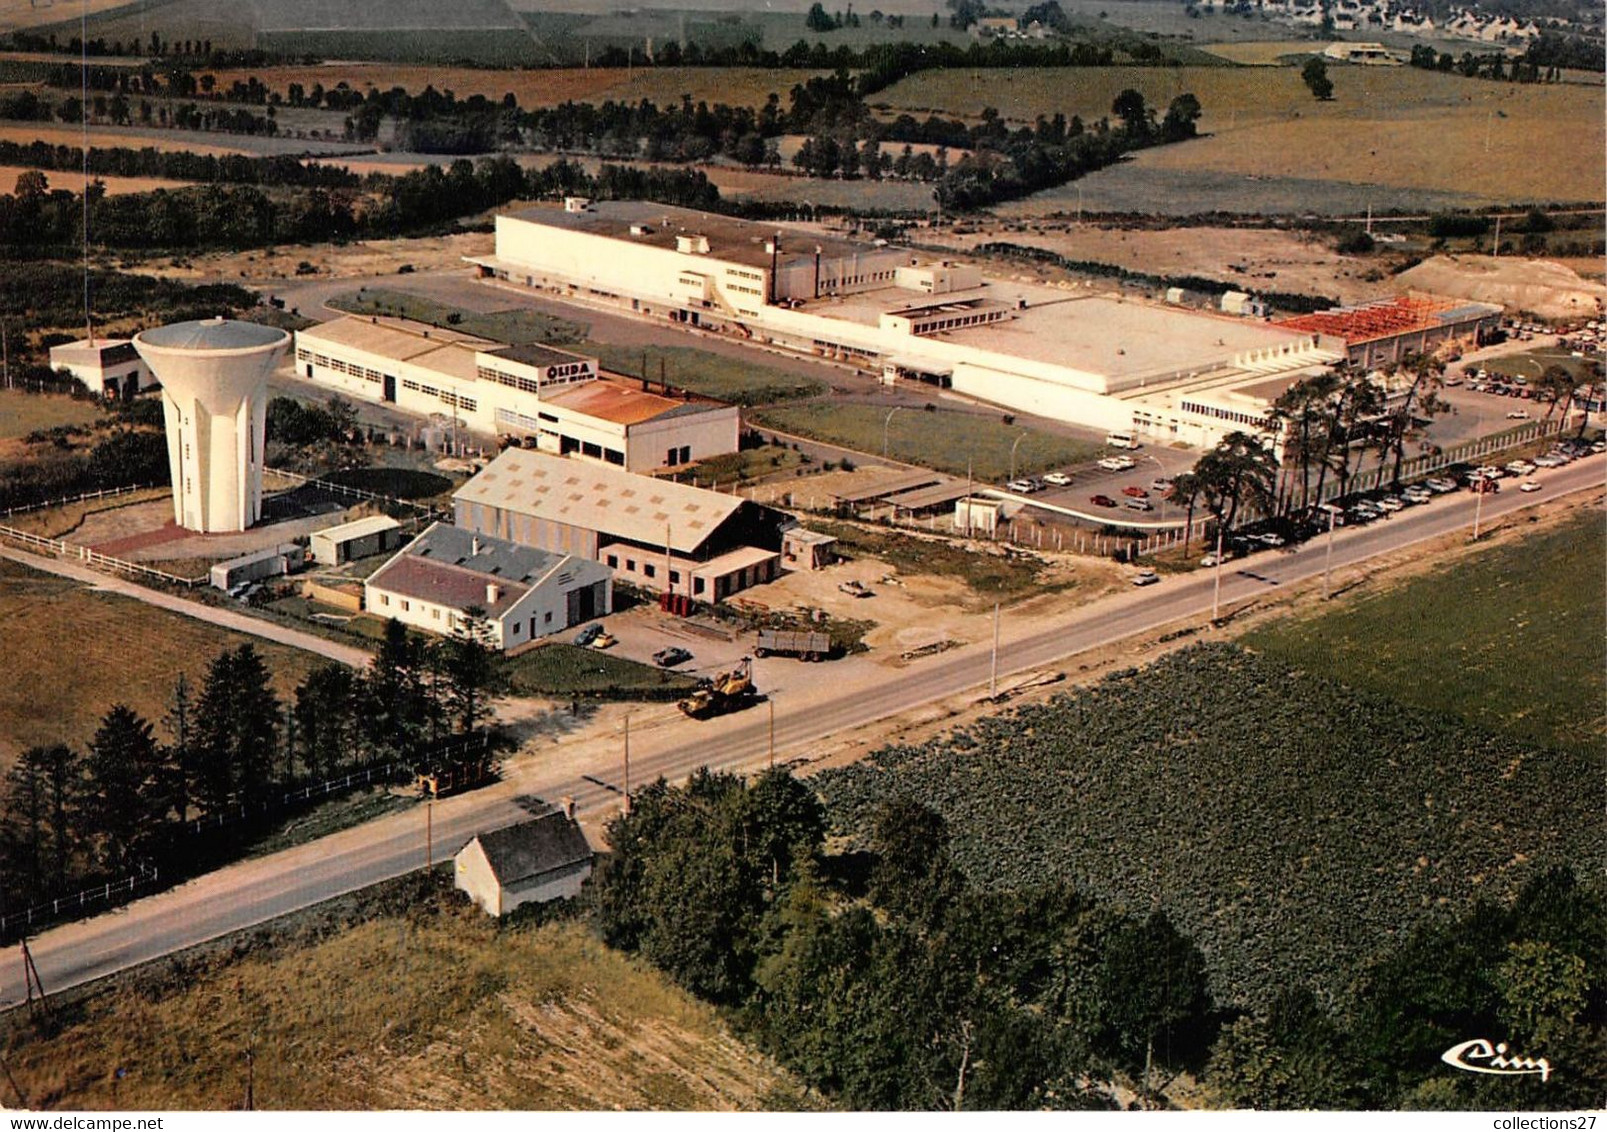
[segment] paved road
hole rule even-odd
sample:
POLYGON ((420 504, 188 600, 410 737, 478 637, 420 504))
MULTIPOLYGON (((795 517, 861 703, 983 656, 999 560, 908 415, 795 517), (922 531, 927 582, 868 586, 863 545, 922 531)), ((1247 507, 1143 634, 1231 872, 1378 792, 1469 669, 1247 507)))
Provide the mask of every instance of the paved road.
POLYGON ((311 652, 356 668, 367 667, 372 655, 359 648, 340 644, 300 630, 271 623, 257 617, 191 600, 136 584, 123 578, 82 567, 65 560, 36 555, 9 547, 0 547, 0 556, 29 567, 82 582, 96 589, 121 595, 242 633, 311 652))
MULTIPOLYGON (((605 731, 561 744, 494 787, 454 798, 392 816, 275 855, 240 863, 90 921, 59 927, 31 944, 45 987, 57 991, 418 868, 426 862, 426 820, 430 820, 435 860, 441 860, 475 832, 516 821, 538 799, 576 798, 582 817, 596 821, 617 808, 624 770, 621 736, 605 731)), ((840 692, 811 698, 776 697, 775 750, 783 758, 819 740, 988 683, 991 656, 987 646, 973 646, 915 662, 897 677, 876 666, 838 662, 840 692)), ((1115 595, 1051 620, 1008 626, 1001 645, 1001 676, 1061 661, 1085 650, 1211 611, 1218 576, 1204 571, 1115 595)), ((769 712, 762 708, 697 724, 684 719, 670 706, 642 710, 631 727, 631 782, 639 784, 662 775, 674 779, 704 765, 735 769, 763 765, 769 744, 769 712)), ((1477 499, 1461 492, 1365 527, 1341 529, 1332 539, 1332 566, 1340 571, 1471 526, 1477 499)), ((1265 552, 1235 562, 1219 574, 1224 610, 1324 571, 1330 547, 1326 538, 1289 552, 1265 552)), ((1532 495, 1507 490, 1482 504, 1485 531, 1533 505, 1573 491, 1602 488, 1607 459, 1598 455, 1544 475, 1545 490, 1532 495)), ((24 988, 11 963, 0 974, 0 1007, 20 1001, 24 988)))

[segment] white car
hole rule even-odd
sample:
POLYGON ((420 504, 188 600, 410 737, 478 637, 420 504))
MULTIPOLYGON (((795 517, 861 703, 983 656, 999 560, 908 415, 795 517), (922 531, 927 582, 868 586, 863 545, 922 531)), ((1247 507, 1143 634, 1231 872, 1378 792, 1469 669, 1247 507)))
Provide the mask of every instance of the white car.
POLYGON ((1386 496, 1378 500, 1376 505, 1381 511, 1390 512, 1397 512, 1404 509, 1405 504, 1398 497, 1392 496, 1386 496))
POLYGON ((1426 504, 1432 497, 1432 492, 1425 487, 1414 485, 1403 490, 1401 498, 1409 504, 1426 504))
POLYGON ((1060 472, 1051 472, 1045 474, 1043 477, 1044 482, 1057 487, 1066 486, 1072 484, 1072 479, 1068 474, 1060 472))
POLYGON ((1146 569, 1140 571, 1133 577, 1132 581, 1135 586, 1145 586, 1158 583, 1159 577, 1155 570, 1146 569))
POLYGON ((1534 459, 1533 463, 1536 468, 1549 468, 1560 467, 1570 461, 1561 454, 1547 454, 1538 456, 1534 459))
POLYGON ((1435 494, 1447 494, 1456 490, 1456 485, 1454 481, 1438 477, 1424 481, 1424 486, 1431 492, 1435 494))
POLYGON ((1212 553, 1206 555, 1201 559, 1200 564, 1202 567, 1209 568, 1217 566, 1219 562, 1217 555, 1212 553))
POLYGON ((1527 410, 1521 409, 1510 411, 1506 415, 1506 419, 1513 420, 1526 420, 1530 419, 1530 415, 1527 410))
POLYGON ((1529 474, 1535 470, 1536 465, 1524 460, 1520 459, 1512 461, 1505 465, 1506 470, 1515 476, 1524 476, 1529 474))
POLYGON ((1121 456, 1101 458, 1097 463, 1098 468, 1108 471, 1123 471, 1128 470, 1136 466, 1136 462, 1129 457, 1121 456))
POLYGON ((1526 493, 1535 492, 1541 490, 1542 485, 1533 480, 1527 480, 1520 484, 1519 490, 1526 493))
POLYGON ((1032 483, 1026 480, 1017 479, 1011 481, 1006 485, 1007 489, 1013 492, 1024 494, 1031 494, 1035 489, 1032 483))

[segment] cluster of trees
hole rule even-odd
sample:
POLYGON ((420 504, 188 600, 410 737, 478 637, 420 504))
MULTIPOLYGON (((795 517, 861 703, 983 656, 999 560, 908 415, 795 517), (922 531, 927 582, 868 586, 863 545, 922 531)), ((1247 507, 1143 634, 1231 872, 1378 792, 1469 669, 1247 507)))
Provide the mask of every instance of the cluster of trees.
POLYGON ((1332 100, 1334 87, 1332 80, 1328 78, 1326 61, 1320 56, 1311 56, 1303 66, 1301 74, 1302 80, 1318 101, 1332 100))
POLYGON ((53 118, 69 124, 77 124, 87 120, 92 123, 122 126, 133 125, 269 136, 277 135, 278 127, 272 108, 261 116, 243 107, 201 107, 192 102, 173 104, 142 98, 136 103, 124 94, 95 94, 86 105, 78 96, 66 96, 52 103, 26 90, 12 92, 0 98, 0 118, 30 121, 48 121, 53 118))
MULTIPOLYGON (((90 147, 87 168, 92 176, 151 177, 205 183, 225 183, 278 186, 358 189, 364 179, 343 167, 304 161, 292 155, 252 156, 241 154, 215 154, 145 148, 114 147, 108 148, 90 147)), ((42 171, 82 172, 85 166, 82 148, 37 141, 28 143, 0 140, 0 164, 42 171)))
POLYGON ((1124 917, 1060 886, 1015 893, 987 893, 974 888, 950 859, 943 819, 917 803, 884 804, 861 852, 832 857, 824 853, 825 813, 809 789, 779 770, 752 782, 703 771, 682 788, 656 784, 633 796, 631 813, 609 825, 611 854, 597 874, 591 915, 606 943, 644 956, 693 993, 730 1009, 760 1044, 811 1085, 844 1106, 863 1109, 980 1109, 1109 1107, 1109 1098, 1089 1083, 1116 1065, 1139 1077, 1199 1060, 1207 1046, 1212 1016, 1200 952, 1161 915, 1124 917))
POLYGON ((260 812, 289 788, 325 781, 374 760, 414 761, 436 741, 482 728, 489 716, 489 702, 503 688, 503 675, 483 620, 474 610, 452 637, 424 640, 390 620, 370 669, 363 673, 333 662, 312 670, 286 702, 273 690, 268 667, 251 643, 220 653, 211 663, 198 692, 183 674, 176 681, 160 738, 154 725, 124 704, 111 707, 83 753, 61 744, 31 747, 7 773, 0 788, 0 902, 11 912, 101 881, 118 879, 152 863, 184 871, 196 840, 190 822, 260 812))
MULTIPOLYGON (((1482 78, 1527 83, 1559 81, 1561 67, 1575 65, 1567 62, 1560 64, 1542 61, 1546 53, 1537 53, 1533 47, 1522 57, 1510 60, 1500 51, 1476 55, 1465 50, 1459 59, 1446 52, 1437 52, 1429 45, 1417 45, 1412 48, 1409 63, 1415 67, 1447 73, 1456 73, 1469 78, 1482 78)), ((1596 50, 1594 69, 1601 70, 1600 50, 1596 50)))
POLYGON ((196 61, 213 68, 263 66, 282 61, 279 56, 269 52, 252 49, 215 49, 210 38, 171 39, 154 30, 145 40, 136 37, 126 40, 97 37, 84 42, 77 35, 63 41, 54 33, 42 35, 24 30, 16 30, 7 34, 4 41, 7 48, 16 51, 73 55, 154 57, 178 61, 196 61))
MULTIPOLYGON (((129 406, 118 404, 118 414, 107 427, 94 430, 57 429, 27 437, 31 445, 24 457, 0 462, 0 509, 24 506, 98 490, 142 484, 165 485, 170 477, 166 440, 161 426, 160 406, 152 401, 129 406), (75 434, 88 434, 89 443, 74 443, 75 434), (156 406, 154 415, 146 406, 156 406)), ((78 393, 84 388, 73 380, 70 386, 44 365, 12 367, 13 378, 24 388, 52 388, 78 393)))
MULTIPOLYGON (((720 207, 719 192, 701 172, 604 166, 595 175, 566 162, 527 172, 508 156, 470 161, 461 158, 445 168, 433 165, 399 176, 369 175, 358 189, 298 188, 268 192, 254 184, 221 184, 109 196, 97 182, 90 187, 89 232, 93 244, 113 249, 241 249, 286 243, 397 236, 440 230, 458 218, 519 198, 578 192, 601 199, 645 199, 706 209, 720 207)), ((64 251, 82 240, 83 210, 81 194, 50 189, 44 173, 34 170, 19 175, 16 193, 0 196, 0 250, 64 251)))
POLYGON ((998 892, 977 886, 955 866, 943 817, 919 803, 894 797, 881 802, 852 852, 825 853, 826 814, 809 787, 774 769, 750 782, 704 770, 674 789, 660 782, 633 796, 631 812, 609 824, 610 846, 587 899, 590 920, 606 943, 646 958, 685 988, 725 1010, 752 1039, 836 1105, 878 1110, 1114 1107, 1110 1082, 1125 1079, 1152 1103, 1181 1069, 1193 1070, 1218 1104, 1249 1108, 1496 1108, 1498 1083, 1450 1077, 1437 1058, 1469 1035, 1497 1035, 1573 1069, 1570 1082, 1520 1085, 1522 1107, 1565 1108, 1585 1103, 1602 1084, 1604 909, 1566 870, 1542 874, 1507 908, 1479 905, 1458 919, 1438 921, 1370 962, 1354 996, 1324 1006, 1299 987, 1272 997, 1269 1011, 1250 1013, 1214 1004, 1200 951, 1162 912, 1122 915, 1061 884, 998 892))

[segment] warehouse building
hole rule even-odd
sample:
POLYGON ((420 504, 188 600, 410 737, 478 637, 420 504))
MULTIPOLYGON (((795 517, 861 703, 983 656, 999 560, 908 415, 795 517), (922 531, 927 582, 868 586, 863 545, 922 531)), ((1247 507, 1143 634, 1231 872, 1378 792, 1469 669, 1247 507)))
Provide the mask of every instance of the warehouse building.
POLYGON ((436 522, 377 571, 365 583, 364 605, 368 612, 423 630, 448 635, 464 628, 472 609, 478 609, 489 625, 493 646, 507 652, 517 651, 546 636, 611 612, 612 572, 581 556, 543 550, 436 522))
POLYGON ((313 532, 310 537, 311 558, 320 565, 337 566, 353 560, 396 550, 406 539, 397 520, 377 514, 313 532))
POLYGON ((92 393, 111 398, 130 398, 141 391, 156 386, 156 380, 129 339, 86 339, 51 347, 49 351, 50 368, 71 374, 92 393))
POLYGON ((785 514, 738 497, 632 473, 620 468, 568 459, 526 449, 507 449, 453 495, 458 527, 557 553, 576 555, 604 564, 616 578, 652 590, 684 595, 699 601, 716 602, 748 587, 772 580, 779 574, 782 531, 792 522, 785 514))
POLYGON ((607 375, 596 358, 540 345, 509 346, 403 319, 345 317, 297 333, 296 375, 358 400, 390 404, 418 414, 444 416, 462 428, 485 435, 512 435, 545 451, 597 460, 640 472, 678 466, 737 451, 741 417, 737 407, 683 394, 652 392, 627 379, 607 375))
POLYGON ((1134 404, 1157 391, 1193 383, 1207 375, 1261 384, 1269 374, 1296 374, 1339 357, 1322 334, 1214 312, 1198 312, 1070 287, 985 278, 977 268, 945 260, 923 262, 908 250, 642 202, 570 202, 562 206, 538 206, 497 217, 495 255, 472 258, 483 278, 731 336, 735 339, 845 363, 880 376, 885 383, 918 380, 1003 407, 1109 431, 1139 431, 1161 440, 1213 444, 1232 429, 1222 417, 1192 412, 1179 401, 1147 406, 1141 419, 1134 404))
POLYGON ((1323 311, 1280 320, 1278 325, 1288 329, 1321 335, 1326 341, 1339 344, 1346 360, 1365 369, 1394 365, 1410 354, 1431 354, 1447 346, 1474 347, 1499 327, 1504 308, 1497 305, 1414 292, 1402 296, 1323 311))

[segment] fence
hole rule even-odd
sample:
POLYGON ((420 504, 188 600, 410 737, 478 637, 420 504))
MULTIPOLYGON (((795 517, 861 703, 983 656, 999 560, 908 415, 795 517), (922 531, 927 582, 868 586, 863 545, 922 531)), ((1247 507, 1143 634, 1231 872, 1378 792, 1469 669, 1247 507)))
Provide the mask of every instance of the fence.
POLYGON ((281 477, 303 487, 311 487, 358 500, 378 502, 411 508, 428 516, 436 515, 437 509, 429 505, 410 500, 400 499, 318 478, 307 476, 281 469, 266 469, 265 473, 281 477))
POLYGON ((209 578, 185 578, 136 563, 101 554, 89 548, 38 535, 0 524, 0 538, 12 540, 32 549, 46 552, 57 557, 75 559, 89 566, 133 574, 187 587, 207 585, 209 578))
POLYGON ((276 799, 268 799, 257 803, 232 805, 226 810, 185 822, 186 831, 194 834, 217 829, 257 816, 265 816, 279 809, 349 789, 360 784, 368 785, 378 781, 386 781, 409 765, 395 760, 371 765, 338 778, 327 780, 285 792, 276 799))
MULTIPOLYGON (((1402 482, 1421 478, 1450 465, 1478 460, 1561 433, 1565 425, 1561 418, 1528 422, 1501 433, 1477 439, 1457 446, 1403 461, 1399 477, 1402 482)), ((1319 502, 1327 502, 1343 494, 1373 490, 1395 480, 1392 466, 1381 466, 1354 474, 1343 485, 1331 479, 1324 486, 1319 502)))
POLYGON ((155 483, 99 490, 54 500, 46 500, 31 504, 24 504, 8 508, 0 513, 0 518, 70 505, 76 503, 115 497, 168 486, 155 483))
POLYGON ((14 933, 26 935, 29 928, 49 923, 66 915, 79 913, 98 904, 110 906, 116 897, 132 897, 137 890, 155 885, 158 880, 157 868, 141 865, 137 873, 106 884, 0 916, 0 937, 11 938, 14 933))

